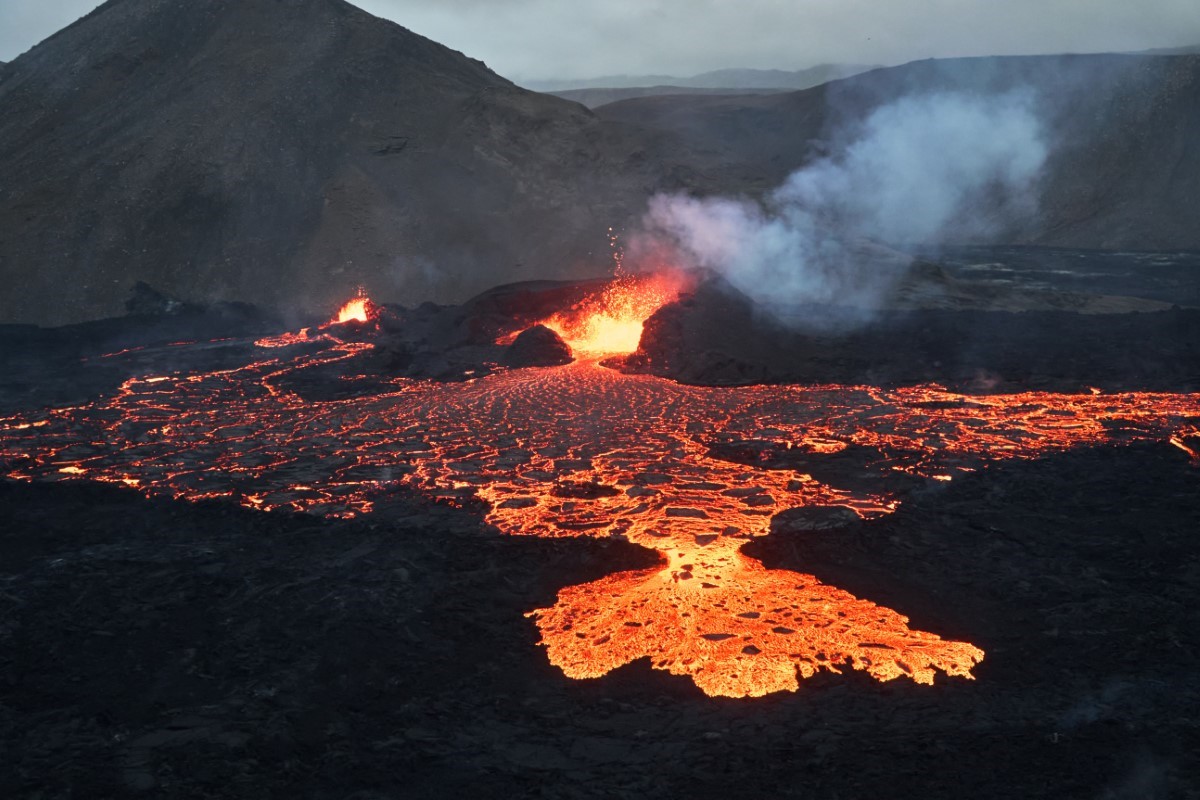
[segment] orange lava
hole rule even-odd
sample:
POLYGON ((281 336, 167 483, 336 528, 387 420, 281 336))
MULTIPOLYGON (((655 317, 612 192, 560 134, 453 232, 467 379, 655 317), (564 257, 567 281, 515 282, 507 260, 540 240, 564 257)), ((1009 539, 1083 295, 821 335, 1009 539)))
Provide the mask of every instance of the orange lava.
POLYGON ((799 573, 767 569, 740 551, 747 540, 769 534, 772 517, 789 507, 831 508, 866 519, 892 513, 899 498, 821 482, 804 471, 718 455, 753 443, 754 452, 832 459, 852 447, 869 448, 868 466, 942 481, 993 462, 1083 446, 1151 439, 1193 450, 1200 398, 1184 394, 1061 395, 1041 393, 968 397, 933 387, 886 389, 862 386, 695 387, 605 369, 593 357, 562 367, 502 372, 461 384, 396 379, 393 392, 345 400, 307 401, 286 390, 281 379, 306 368, 355 356, 370 345, 339 342, 328 336, 320 352, 276 349, 240 369, 128 379, 114 395, 83 405, 0 418, 0 461, 10 479, 118 481, 145 493, 195 500, 223 496, 255 510, 284 509, 344 517, 368 513, 410 487, 451 503, 479 497, 490 505, 487 521, 505 534, 553 537, 618 537, 659 553, 660 566, 563 589, 552 607, 531 611, 551 661, 572 678, 594 678, 641 657, 674 674, 687 676, 709 695, 744 697, 797 689, 800 680, 822 670, 859 669, 882 681, 902 677, 929 684, 938 672, 965 678, 984 655, 977 647, 911 628, 906 616, 799 573))
MULTIPOLYGON (((344 304, 333 318, 319 327, 319 331, 325 331, 332 326, 351 322, 368 323, 379 316, 380 310, 367 296, 361 287, 355 296, 344 304)), ((323 332, 314 336, 308 327, 296 332, 287 332, 273 336, 263 337, 255 341, 256 346, 269 349, 276 349, 323 340, 330 342, 338 342, 334 338, 323 332)))
POLYGON ((310 335, 309 328, 304 328, 295 333, 289 332, 275 336, 259 338, 255 343, 256 346, 266 348, 281 348, 288 347, 310 341, 310 335))
POLYGON ((330 324, 340 324, 350 322, 357 322, 366 323, 376 316, 377 312, 373 303, 366 295, 364 291, 360 289, 357 295, 342 306, 330 324))
POLYGON ((1170 437, 1169 442, 1174 446, 1187 453, 1193 462, 1200 464, 1200 427, 1194 426, 1190 426, 1180 430, 1174 435, 1170 437))
POLYGON ((838 672, 843 664, 864 671, 882 682, 905 676, 919 683, 932 684, 937 671, 972 679, 970 669, 984 657, 983 651, 967 643, 944 640, 934 634, 909 629, 907 617, 817 581, 813 576, 766 568, 733 549, 723 557, 682 551, 673 555, 673 568, 616 574, 589 584, 563 589, 554 607, 534 612, 552 663, 577 680, 598 677, 639 658, 650 657, 655 668, 690 677, 702 691, 712 696, 745 697, 799 689, 798 678, 809 678, 822 669, 838 672), (705 561, 689 582, 680 579, 678 561, 705 561))
POLYGON ((631 353, 638 349, 645 320, 664 305, 675 300, 687 284, 687 278, 680 272, 663 271, 650 274, 618 275, 605 290, 586 300, 577 307, 546 319, 542 323, 560 335, 577 355, 609 355, 631 353))

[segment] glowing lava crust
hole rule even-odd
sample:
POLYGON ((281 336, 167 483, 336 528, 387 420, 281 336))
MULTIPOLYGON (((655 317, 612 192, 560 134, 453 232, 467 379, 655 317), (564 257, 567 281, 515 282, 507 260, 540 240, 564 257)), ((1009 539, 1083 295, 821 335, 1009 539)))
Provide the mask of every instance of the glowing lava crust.
POLYGON ((1144 439, 1192 441, 1200 405, 1195 395, 1131 393, 1107 396, 1039 394, 966 397, 934 387, 884 389, 862 386, 691 387, 644 375, 626 375, 599 366, 598 355, 611 345, 579 346, 584 328, 563 328, 587 357, 568 366, 507 371, 455 385, 395 378, 388 393, 337 401, 306 401, 282 388, 282 379, 298 370, 353 357, 371 345, 341 341, 332 327, 293 350, 286 339, 265 340, 260 359, 231 370, 130 379, 113 395, 88 404, 0 418, 0 461, 8 477, 29 480, 92 480, 125 483, 144 492, 193 500, 221 497, 261 510, 288 509, 341 517, 366 514, 408 486, 452 503, 476 496, 491 505, 486 520, 506 534, 551 537, 619 537, 660 553, 661 565, 563 589, 553 607, 532 611, 551 661, 573 678, 597 677, 639 658, 693 680, 706 694, 739 697, 798 689, 798 679, 849 665, 883 681, 901 677, 931 684, 937 671, 967 678, 984 653, 974 646, 910 628, 906 617, 800 573, 767 569, 740 551, 747 540, 768 534, 773 516, 794 507, 839 507, 867 519, 894 511, 898 499, 827 485, 802 472, 736 463, 712 455, 722 443, 753 441, 818 457, 855 445, 872 448, 875 466, 942 481, 1001 459, 1027 458, 1076 446, 1144 439))

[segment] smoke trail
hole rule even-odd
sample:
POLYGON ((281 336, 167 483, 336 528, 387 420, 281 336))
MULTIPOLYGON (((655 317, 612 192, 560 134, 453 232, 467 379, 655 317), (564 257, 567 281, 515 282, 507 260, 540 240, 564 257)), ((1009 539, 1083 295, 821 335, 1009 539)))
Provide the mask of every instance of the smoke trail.
POLYGON ((760 203, 745 199, 659 195, 652 198, 644 222, 643 246, 666 246, 687 266, 714 269, 751 297, 773 303, 817 303, 873 309, 904 275, 911 260, 906 258, 881 258, 866 242, 934 244, 950 240, 965 241, 986 236, 1036 209, 1035 183, 1047 155, 1042 126, 1034 112, 1032 93, 1023 91, 987 97, 956 93, 913 95, 876 108, 841 149, 797 171, 760 203))

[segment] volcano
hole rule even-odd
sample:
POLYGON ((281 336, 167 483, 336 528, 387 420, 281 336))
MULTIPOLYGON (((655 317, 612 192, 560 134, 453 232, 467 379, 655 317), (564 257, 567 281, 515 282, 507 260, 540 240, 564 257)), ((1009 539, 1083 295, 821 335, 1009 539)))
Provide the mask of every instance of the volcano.
POLYGON ((330 286, 363 284, 383 296, 460 301, 499 282, 596 274, 607 266, 606 226, 632 218, 649 192, 679 187, 694 172, 682 165, 683 148, 669 136, 646 136, 600 120, 576 104, 521 89, 471 59, 339 0, 224 0, 197 3, 160 0, 111 0, 3 68, 0 131, 0 276, 9 288, 0 304, 0 319, 56 324, 119 314, 126 287, 140 278, 189 301, 240 300, 278 306, 322 307, 338 299, 330 286))
POLYGON ((917 91, 985 94, 1022 88, 1039 96, 1038 111, 1051 121, 1052 154, 1040 183, 1040 212, 1003 222, 988 242, 1145 249, 1196 249, 1194 184, 1200 171, 1195 138, 1197 55, 1159 55, 949 59, 881 69, 797 92, 751 97, 652 97, 605 105, 594 113, 572 102, 523 90, 472 59, 338 0, 212 0, 198 4, 157 0, 112 0, 0 69, 0 173, 0 276, 9 288, 0 302, 0 320, 57 324, 117 315, 127 286, 142 279, 188 302, 239 301, 310 310, 338 301, 345 286, 363 285, 380 296, 457 303, 491 286, 511 281, 600 275, 607 269, 608 228, 629 229, 656 192, 760 194, 827 152, 833 138, 891 98, 917 91))

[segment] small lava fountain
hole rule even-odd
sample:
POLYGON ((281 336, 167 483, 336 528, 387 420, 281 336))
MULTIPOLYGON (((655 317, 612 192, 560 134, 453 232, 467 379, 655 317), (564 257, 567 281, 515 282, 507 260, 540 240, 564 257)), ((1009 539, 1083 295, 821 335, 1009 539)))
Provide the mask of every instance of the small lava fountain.
POLYGON ((559 334, 575 353, 586 356, 622 354, 635 352, 639 345, 645 321, 661 307, 677 299, 691 281, 681 272, 658 272, 647 274, 619 275, 602 291, 580 303, 577 307, 552 316, 541 323, 559 334))

